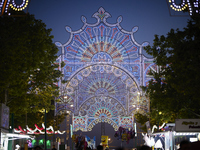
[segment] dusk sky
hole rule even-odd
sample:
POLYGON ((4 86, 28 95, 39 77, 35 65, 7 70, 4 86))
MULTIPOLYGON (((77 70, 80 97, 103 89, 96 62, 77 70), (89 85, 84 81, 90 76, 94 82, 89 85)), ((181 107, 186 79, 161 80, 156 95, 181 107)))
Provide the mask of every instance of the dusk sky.
POLYGON ((116 23, 118 16, 122 16, 123 18, 121 25, 125 30, 130 31, 134 26, 138 26, 139 30, 135 34, 135 40, 140 44, 147 40, 152 46, 155 33, 156 34, 161 35, 165 35, 172 28, 177 29, 175 28, 183 29, 187 24, 187 20, 191 17, 189 17, 188 13, 178 13, 173 10, 169 11, 168 4, 169 6, 168 0, 112 0, 31 0, 29 4, 28 12, 35 15, 36 19, 41 19, 47 26, 47 28, 52 28, 52 35, 54 35, 53 42, 60 41, 62 44, 67 42, 69 38, 69 33, 65 30, 65 26, 69 26, 74 31, 80 29, 83 25, 81 20, 81 16, 85 16, 88 23, 95 23, 96 19, 91 17, 100 7, 104 8, 106 12, 110 13, 111 17, 106 20, 110 23, 116 23))
MULTIPOLYGON (((112 16, 106 20, 110 23, 116 23, 117 18, 122 15, 123 21, 122 20, 121 25, 124 30, 131 31, 134 26, 138 26, 139 30, 134 34, 136 41, 140 44, 146 41, 153 45, 154 34, 165 35, 169 32, 171 28, 176 29, 182 29, 187 26, 187 22, 190 17, 187 13, 175 13, 173 10, 169 11, 168 5, 168 0, 30 0, 28 11, 30 14, 34 14, 36 19, 41 19, 47 26, 47 28, 52 28, 52 35, 54 35, 53 43, 60 42, 63 44, 67 42, 69 38, 69 33, 65 30, 65 26, 69 26, 74 31, 79 30, 83 25, 81 20, 81 16, 85 16, 87 18, 87 22, 91 24, 96 23, 96 19, 91 16, 97 12, 100 7, 103 7, 105 11, 109 13, 112 16)), ((94 127, 94 131, 95 130, 100 132, 100 124, 94 127)), ((106 130, 106 133, 114 135, 114 130, 106 130)), ((91 135, 91 139, 98 133, 93 132, 91 135)), ((100 137, 97 137, 97 140, 100 140, 100 137)), ((119 147, 121 142, 118 142, 119 147)), ((133 139, 132 143, 135 141, 133 139)))

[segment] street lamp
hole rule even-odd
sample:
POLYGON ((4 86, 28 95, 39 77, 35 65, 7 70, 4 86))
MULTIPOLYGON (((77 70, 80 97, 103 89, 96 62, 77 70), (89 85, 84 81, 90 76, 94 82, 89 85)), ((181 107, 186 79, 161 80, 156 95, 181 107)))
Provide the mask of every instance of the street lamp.
POLYGON ((47 150, 46 145, 47 138, 46 127, 46 107, 45 109, 45 117, 44 115, 45 121, 44 123, 45 127, 45 139, 44 146, 45 150, 47 150))

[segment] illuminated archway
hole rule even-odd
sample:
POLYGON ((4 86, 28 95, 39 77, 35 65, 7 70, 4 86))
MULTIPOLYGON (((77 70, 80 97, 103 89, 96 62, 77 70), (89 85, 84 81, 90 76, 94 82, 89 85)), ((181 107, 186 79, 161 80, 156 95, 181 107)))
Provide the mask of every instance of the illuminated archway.
POLYGON ((84 24, 80 30, 74 31, 69 27, 67 25, 66 30, 71 34, 69 39, 64 45, 57 41, 55 44, 62 49, 62 55, 57 58, 57 63, 65 62, 65 67, 60 68, 64 75, 63 79, 69 81, 64 84, 60 81, 58 84, 61 90, 60 98, 60 102, 56 103, 56 111, 58 112, 65 109, 71 111, 73 115, 73 130, 75 131, 79 130, 86 131, 91 130, 94 125, 100 122, 107 122, 112 125, 116 131, 120 125, 128 128, 133 126, 133 116, 136 111, 144 112, 148 112, 148 100, 143 97, 141 99, 141 90, 140 86, 146 85, 146 83, 152 78, 147 75, 149 71, 155 68, 153 60, 146 57, 142 54, 143 47, 147 46, 149 42, 144 42, 141 44, 137 43, 134 37, 134 33, 138 31, 138 27, 133 27, 132 31, 125 31, 120 25, 122 18, 121 16, 117 18, 117 22, 113 24, 108 23, 107 18, 112 16, 101 7, 93 16, 97 21, 96 23, 92 24, 87 23, 87 20, 83 15, 81 19, 84 24), (103 107, 104 103, 113 107, 116 109, 115 114, 110 107, 103 107), (97 109, 92 111, 93 107, 97 109))

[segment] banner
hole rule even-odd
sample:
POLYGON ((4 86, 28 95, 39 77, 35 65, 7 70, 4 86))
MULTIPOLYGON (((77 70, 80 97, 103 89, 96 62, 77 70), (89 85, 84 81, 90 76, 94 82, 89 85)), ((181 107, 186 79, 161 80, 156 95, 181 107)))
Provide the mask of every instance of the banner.
POLYGON ((7 129, 9 129, 9 106, 8 108, 5 104, 1 104, 0 107, 0 118, 1 116, 0 123, 0 127, 7 129))
POLYGON ((152 134, 150 123, 148 120, 145 124, 146 124, 147 131, 148 135, 152 134))

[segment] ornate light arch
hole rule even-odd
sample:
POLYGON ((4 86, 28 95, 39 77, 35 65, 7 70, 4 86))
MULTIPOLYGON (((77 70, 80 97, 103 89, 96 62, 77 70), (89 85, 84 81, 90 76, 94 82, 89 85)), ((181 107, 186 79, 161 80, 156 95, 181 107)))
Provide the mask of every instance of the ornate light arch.
POLYGON ((75 99, 75 93, 77 89, 79 93, 76 93, 76 96, 80 94, 81 94, 81 97, 84 97, 83 101, 80 100, 76 102, 80 102, 78 105, 77 110, 81 104, 91 96, 97 95, 101 95, 114 97, 118 99, 117 97, 123 96, 127 96, 128 92, 131 95, 135 95, 139 89, 139 86, 131 76, 122 69, 110 64, 98 64, 89 66, 86 67, 81 69, 72 77, 70 79, 65 88, 64 95, 65 95, 72 99, 75 99), (105 92, 102 94, 100 93, 105 92))
POLYGON ((79 111, 79 116, 84 116, 88 118, 87 125, 87 130, 91 131, 94 125, 99 123, 101 122, 105 122, 111 124, 115 130, 117 130, 119 126, 120 120, 119 115, 124 116, 125 114, 125 109, 121 103, 117 100, 113 98, 109 97, 100 96, 93 96, 95 97, 91 98, 85 102, 84 103, 80 108, 79 111))
POLYGON ((113 127, 116 132, 120 126, 126 127, 127 128, 131 128, 133 123, 133 116, 126 116, 125 111, 125 109, 122 104, 119 103, 119 101, 113 98, 109 97, 100 96, 100 97, 95 96, 84 102, 84 104, 80 107, 79 111, 79 115, 73 117, 74 126, 74 130, 76 131, 80 129, 80 130, 85 131, 91 131, 94 126, 99 123, 104 122, 108 123, 109 124, 113 127))
MULTIPOLYGON (((60 68, 64 75, 64 80, 70 81, 66 84, 61 83, 61 80, 58 84, 61 90, 60 102, 56 103, 56 111, 59 111, 63 109, 70 110, 73 114, 73 129, 86 131, 91 129, 94 124, 100 120, 96 115, 90 116, 88 110, 84 116, 81 112, 82 108, 87 103, 93 99, 103 98, 105 99, 109 98, 114 100, 121 105, 124 111, 123 115, 118 115, 118 122, 113 120, 113 114, 111 118, 107 117, 107 121, 114 124, 114 129, 120 126, 129 127, 132 120, 133 115, 138 109, 142 112, 148 111, 148 100, 140 96, 141 91, 140 86, 144 86, 151 77, 147 76, 148 71, 153 65, 153 59, 146 58, 142 53, 143 47, 147 46, 149 42, 144 42, 141 44, 137 43, 134 37, 134 33, 139 29, 135 26, 130 32, 125 30, 119 25, 122 21, 122 16, 119 16, 116 23, 112 24, 108 23, 106 19, 112 16, 101 7, 93 16, 97 21, 96 23, 92 24, 87 23, 87 20, 83 15, 81 19, 83 23, 82 28, 76 31, 72 31, 70 27, 66 26, 66 31, 70 33, 70 38, 66 43, 62 44, 59 42, 54 43, 62 49, 62 55, 58 57, 57 62, 61 64, 63 60, 65 63, 65 67, 60 68), (128 126, 126 126, 128 120, 130 121, 128 126), (119 116, 122 117, 120 121, 119 116)), ((87 107, 91 108, 91 104, 96 106, 97 102, 93 104, 89 103, 87 107)), ((107 109, 108 114, 112 112, 107 109)))
POLYGON ((63 97, 66 97, 67 104, 61 104, 60 107, 62 110, 64 106, 66 110, 67 108, 74 113, 73 117, 74 131, 79 130, 86 131, 91 130, 93 126, 101 121, 106 122, 112 125, 115 130, 117 130, 119 126, 123 126, 129 128, 133 127, 133 112, 137 111, 137 106, 139 106, 138 99, 138 94, 139 88, 137 84, 129 74, 122 69, 110 64, 94 64, 81 69, 73 76, 66 85, 65 91, 63 97), (114 117, 113 109, 103 108, 103 106, 97 109, 90 110, 99 104, 99 99, 110 99, 106 101, 107 105, 112 105, 115 110, 115 115, 114 117), (104 115, 104 119, 97 117, 96 113, 100 113, 105 114, 105 112, 110 113, 110 117, 104 115), (73 107, 70 106, 73 105, 73 107), (93 115, 90 114, 93 113, 93 115))

